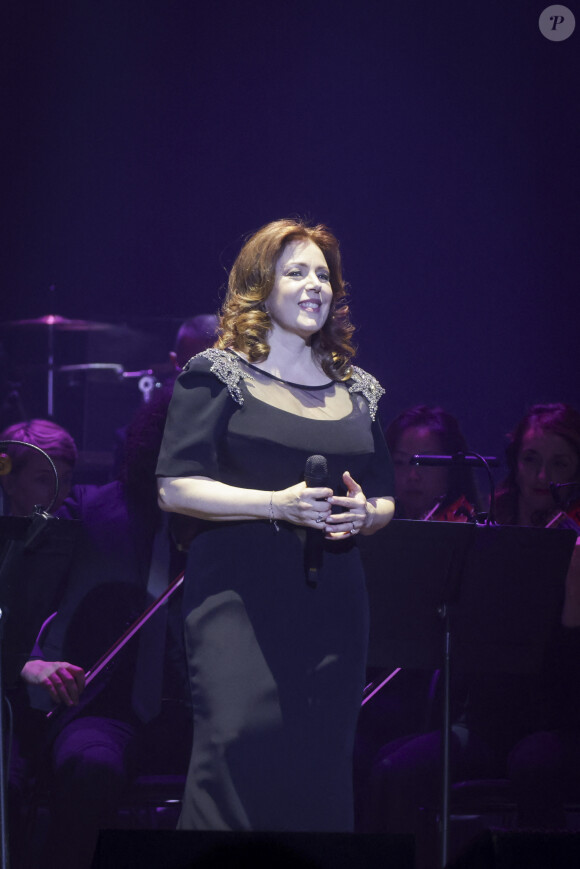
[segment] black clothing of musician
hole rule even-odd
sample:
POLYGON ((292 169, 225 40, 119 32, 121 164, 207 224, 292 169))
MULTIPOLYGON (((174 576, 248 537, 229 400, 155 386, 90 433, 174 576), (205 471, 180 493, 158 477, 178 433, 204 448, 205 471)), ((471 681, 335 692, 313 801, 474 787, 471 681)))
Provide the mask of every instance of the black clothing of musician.
POLYGON ((229 350, 211 349, 192 358, 176 382, 156 473, 185 482, 193 478, 224 483, 232 493, 247 491, 255 506, 236 518, 237 503, 219 517, 206 508, 206 516, 218 521, 203 521, 189 551, 184 596, 186 640, 194 716, 194 739, 180 828, 347 831, 352 829, 352 749, 365 672, 368 620, 366 590, 354 532, 360 530, 363 514, 353 513, 346 530, 331 540, 330 508, 324 498, 306 507, 304 525, 287 520, 276 496, 302 481, 307 457, 322 453, 328 460, 328 486, 339 500, 345 489, 345 467, 369 498, 383 499, 393 491, 391 464, 375 410, 383 390, 374 378, 356 367, 346 382, 328 381, 312 386, 287 382, 229 350), (304 566, 304 538, 320 533, 323 557, 317 586, 307 582, 304 566))
MULTIPOLYGON (((141 650, 139 638, 132 640, 81 694, 78 706, 55 706, 56 714, 48 723, 43 715, 54 705, 43 685, 26 685, 31 708, 44 714, 36 716, 26 711, 16 734, 18 751, 13 752, 11 779, 16 798, 30 772, 49 783, 49 822, 38 866, 44 869, 82 869, 91 865, 99 828, 115 825, 117 808, 128 781, 142 769, 144 743, 150 748, 149 732, 162 732, 164 737, 147 756, 146 773, 169 767, 184 771, 188 754, 182 750, 182 739, 189 740, 189 717, 185 704, 183 652, 178 601, 171 599, 160 647, 164 668, 154 688, 150 677, 145 693, 157 693, 150 715, 144 710, 144 698, 135 689, 141 650)), ((73 662, 87 671, 148 605, 146 586, 152 563, 155 531, 130 511, 119 481, 100 486, 79 486, 59 511, 58 518, 81 520, 74 556, 68 570, 66 589, 56 614, 33 651, 33 659, 73 662)), ((17 841, 19 829, 13 822, 11 841, 15 866, 31 864, 26 849, 35 843, 17 841)), ((168 544, 167 560, 159 565, 168 583, 182 567, 182 555, 168 544)))

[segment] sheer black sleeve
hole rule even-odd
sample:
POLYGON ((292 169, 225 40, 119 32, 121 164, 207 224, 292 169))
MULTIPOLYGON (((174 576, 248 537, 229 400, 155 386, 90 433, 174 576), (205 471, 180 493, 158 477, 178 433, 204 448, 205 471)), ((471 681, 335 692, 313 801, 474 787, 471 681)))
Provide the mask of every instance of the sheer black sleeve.
POLYGON ((374 444, 374 451, 373 460, 364 483, 363 490, 367 498, 375 497, 394 496, 394 475, 392 461, 378 417, 373 421, 371 426, 374 444))
POLYGON ((165 477, 202 476, 219 479, 217 455, 217 444, 227 425, 228 418, 236 406, 227 388, 210 370, 210 362, 202 357, 194 357, 183 372, 177 378, 169 409, 156 471, 156 475, 165 477))

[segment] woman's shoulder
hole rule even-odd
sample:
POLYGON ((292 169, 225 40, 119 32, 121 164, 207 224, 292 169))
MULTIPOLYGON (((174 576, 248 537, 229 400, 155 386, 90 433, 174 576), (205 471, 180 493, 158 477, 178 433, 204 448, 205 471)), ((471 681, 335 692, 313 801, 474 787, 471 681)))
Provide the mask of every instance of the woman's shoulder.
POLYGON ((350 376, 346 382, 349 392, 362 394, 368 403, 370 416, 374 422, 375 419, 379 400, 385 394, 385 390, 377 379, 372 375, 363 369, 357 366, 352 366, 350 376))
POLYGON ((180 385, 186 388, 193 386, 203 380, 217 381, 225 388, 236 403, 242 405, 244 401, 243 394, 240 388, 240 381, 247 376, 237 355, 226 350, 215 348, 209 348, 191 358, 185 365, 178 378, 180 385))

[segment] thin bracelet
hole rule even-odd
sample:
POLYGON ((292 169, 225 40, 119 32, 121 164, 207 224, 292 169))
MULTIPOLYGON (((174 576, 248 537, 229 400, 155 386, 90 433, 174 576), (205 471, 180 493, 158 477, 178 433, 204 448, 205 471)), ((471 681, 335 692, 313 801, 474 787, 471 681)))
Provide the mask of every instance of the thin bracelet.
POLYGON ((273 504, 273 497, 274 491, 272 491, 270 495, 269 508, 269 521, 273 524, 276 531, 279 532, 279 527, 274 515, 273 504))

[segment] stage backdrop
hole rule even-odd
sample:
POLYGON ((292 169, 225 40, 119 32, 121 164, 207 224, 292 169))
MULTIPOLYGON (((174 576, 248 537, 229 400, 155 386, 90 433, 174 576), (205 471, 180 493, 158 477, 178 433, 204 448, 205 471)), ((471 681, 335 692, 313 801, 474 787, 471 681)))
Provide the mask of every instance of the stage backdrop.
MULTIPOLYGON (((93 333, 57 334, 57 363, 117 360, 135 366, 160 361, 171 345, 175 328, 184 317, 218 308, 227 270, 246 233, 275 218, 296 214, 329 224, 341 240, 362 364, 378 375, 388 391, 382 410, 385 422, 411 403, 440 403, 460 417, 472 448, 485 453, 502 450, 503 436, 532 401, 578 400, 579 182, 580 4, 568 0, 579 26, 567 40, 546 39, 538 25, 543 2, 490 0, 483 3, 376 0, 277 3, 171 0, 79 0, 44 2, 3 2, 0 21, 4 68, 2 322, 48 314, 128 325, 132 339, 103 347, 93 333)), ((46 349, 44 328, 11 327, 0 335, 11 362, 17 356, 26 381, 37 379, 43 390, 46 349)), ((78 404, 84 387, 59 378, 59 409, 78 404)))

